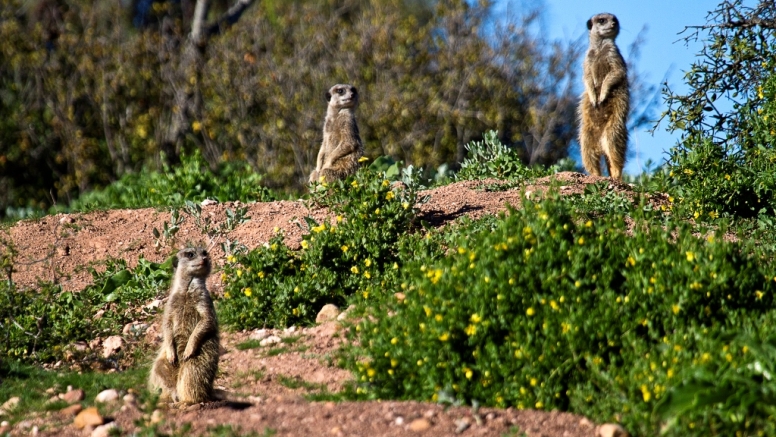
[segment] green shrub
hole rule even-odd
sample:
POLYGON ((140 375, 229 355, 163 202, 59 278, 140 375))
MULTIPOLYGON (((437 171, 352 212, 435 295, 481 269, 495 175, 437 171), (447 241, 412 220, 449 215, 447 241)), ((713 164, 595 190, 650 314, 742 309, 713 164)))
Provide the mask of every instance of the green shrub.
POLYGON ((315 185, 312 197, 319 205, 329 207, 335 218, 319 223, 308 217, 306 221, 309 233, 303 236, 301 251, 294 251, 287 248, 282 234, 278 234, 265 246, 244 254, 229 257, 222 274, 226 297, 218 302, 219 317, 225 325, 243 329, 264 326, 282 326, 313 321, 320 308, 327 303, 343 305, 348 297, 357 293, 365 300, 383 291, 382 284, 396 277, 400 265, 398 241, 408 231, 415 215, 416 192, 413 185, 393 185, 381 174, 362 169, 354 177, 328 185, 315 185))
POLYGON ((105 272, 99 273, 92 269, 94 284, 79 292, 62 291, 59 286, 49 283, 41 283, 37 289, 18 289, 5 282, 0 283, 0 356, 30 362, 47 362, 64 358, 68 346, 77 341, 87 341, 120 333, 125 324, 148 319, 150 315, 142 311, 143 304, 157 295, 158 291, 166 289, 172 274, 171 263, 155 264, 141 258, 136 269, 128 270, 123 260, 109 261, 105 272))
POLYGON ((173 168, 165 164, 161 172, 151 171, 144 171, 137 173, 129 173, 104 189, 86 193, 72 202, 70 209, 76 211, 103 208, 134 208, 160 206, 182 206, 186 201, 199 202, 207 198, 223 201, 267 201, 276 200, 276 195, 261 185, 262 176, 254 172, 248 164, 233 162, 225 163, 215 172, 211 171, 199 152, 195 151, 194 155, 182 156, 180 164, 173 168))
POLYGON ((498 138, 496 131, 491 130, 484 134, 482 142, 474 141, 464 146, 469 155, 461 162, 460 170, 455 177, 460 180, 470 180, 492 178, 510 180, 523 180, 552 174, 553 170, 548 170, 541 167, 527 167, 520 158, 519 151, 502 144, 498 138))
MULTIPOLYGON (((387 298, 384 304, 373 306, 355 329, 361 348, 355 350, 351 365, 362 385, 357 389, 366 397, 476 402, 504 407, 570 410, 603 421, 621 420, 632 433, 654 435, 659 429, 651 414, 655 404, 686 370, 705 360, 740 360, 742 352, 720 348, 719 342, 709 340, 728 333, 757 327, 774 312, 773 281, 756 257, 743 255, 738 244, 726 243, 713 233, 706 239, 693 236, 691 227, 676 222, 664 228, 639 219, 630 231, 621 216, 609 215, 591 222, 570 209, 567 201, 549 200, 540 204, 526 203, 523 211, 510 210, 493 231, 461 235, 451 254, 434 262, 418 261, 403 279, 403 296, 387 298)), ((739 429, 729 422, 717 421, 715 429, 739 429)), ((693 434, 692 429, 684 427, 679 435, 693 434)))

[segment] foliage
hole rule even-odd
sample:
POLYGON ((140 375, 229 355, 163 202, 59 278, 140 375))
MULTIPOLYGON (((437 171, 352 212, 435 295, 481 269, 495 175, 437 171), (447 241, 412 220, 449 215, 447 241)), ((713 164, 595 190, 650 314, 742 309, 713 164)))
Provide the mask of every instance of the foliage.
POLYGON ((310 323, 325 304, 345 305, 349 297, 357 293, 360 300, 367 300, 382 292, 385 282, 394 280, 399 268, 399 240, 408 231, 415 215, 414 206, 417 197, 413 185, 392 184, 381 174, 363 168, 354 177, 332 183, 313 186, 312 200, 320 205, 329 207, 335 218, 318 223, 308 216, 305 220, 309 232, 302 237, 301 250, 291 250, 286 246, 284 236, 280 233, 273 237, 266 246, 245 253, 229 256, 221 277, 225 285, 224 299, 218 302, 219 318, 224 325, 240 329, 310 323))
MULTIPOLYGON (((141 258, 136 268, 130 271, 123 260, 109 261, 104 272, 92 271, 94 284, 79 292, 63 291, 59 286, 49 283, 41 283, 37 289, 19 289, 5 282, 0 284, 0 356, 27 362, 48 362, 62 359, 68 354, 79 355, 69 347, 76 341, 89 341, 95 338, 119 334, 126 323, 149 319, 153 315, 144 311, 142 304, 155 297, 159 290, 164 290, 172 275, 171 261, 161 265, 149 262, 141 258)), ((77 357, 95 359, 97 356, 77 357)))
MULTIPOLYGON (((489 22, 490 5, 463 1, 425 2, 403 0, 356 2, 331 1, 253 2, 236 23, 215 28, 191 62, 187 41, 191 18, 181 14, 181 2, 156 1, 141 18, 125 6, 136 2, 97 3, 81 0, 69 2, 2 0, 0 27, 2 62, 0 66, 0 143, 9 146, 0 153, 0 214, 48 208, 52 202, 65 206, 70 199, 118 180, 131 187, 141 173, 161 169, 160 150, 172 165, 181 154, 198 150, 213 169, 220 162, 240 161, 261 173, 272 188, 302 188, 315 161, 325 109, 324 92, 333 83, 350 82, 359 87, 363 100, 358 110, 359 127, 369 156, 388 154, 417 167, 432 168, 463 159, 465 143, 490 128, 498 129, 504 141, 517 147, 525 161, 551 163, 565 156, 574 131, 574 110, 577 94, 572 85, 580 49, 577 45, 550 41, 535 29, 540 15, 528 13, 512 24, 501 26, 489 22), (179 142, 170 147, 171 130, 180 130, 179 142)), ((106 202, 142 203, 144 193, 120 191, 126 199, 99 199, 106 202)), ((208 20, 225 11, 224 2, 215 2, 208 20)))
POLYGON ((764 213, 773 215, 776 207, 774 168, 776 156, 772 146, 776 133, 776 80, 774 76, 776 45, 776 28, 773 24, 776 11, 774 2, 760 2, 754 7, 746 7, 741 0, 722 2, 708 17, 708 23, 703 26, 693 26, 687 40, 696 39, 703 31, 706 43, 684 78, 690 90, 686 95, 677 94, 666 87, 664 93, 668 109, 663 116, 669 121, 668 129, 682 131, 682 141, 669 153, 669 180, 678 199, 696 219, 712 219, 725 215, 749 217, 764 213))
MULTIPOLYGON (((620 214, 610 213, 593 221, 572 210, 568 202, 551 199, 537 204, 526 201, 523 211, 510 210, 491 232, 461 233, 448 255, 433 262, 420 258, 406 269, 401 295, 388 296, 378 305, 371 306, 353 331, 362 347, 354 349, 350 364, 361 384, 357 390, 366 397, 476 402, 505 407, 570 410, 600 421, 621 420, 628 430, 638 435, 654 435, 660 426, 652 415, 655 404, 700 363, 723 360, 738 369, 750 358, 723 338, 731 333, 764 331, 775 315, 771 268, 739 244, 724 242, 720 232, 706 231, 706 238, 694 237, 692 227, 672 220, 665 228, 638 217, 631 231, 620 214)), ((708 435, 710 429, 723 436, 754 425, 732 421, 720 411, 714 415, 688 414, 676 435, 708 435)))
POLYGON ((552 173, 541 167, 529 167, 524 164, 518 151, 502 144, 497 136, 497 132, 491 130, 484 134, 483 141, 474 141, 466 145, 467 156, 461 163, 459 171, 456 175, 456 179, 467 180, 491 178, 511 180, 515 179, 520 180, 544 176, 552 173))
POLYGON ((211 171, 199 152, 195 151, 191 156, 182 156, 180 165, 173 167, 163 163, 162 171, 154 171, 147 169, 138 173, 125 174, 122 178, 103 189, 89 192, 79 197, 72 202, 69 209, 74 211, 94 209, 123 208, 135 208, 157 206, 182 206, 188 202, 200 202, 208 198, 220 201, 268 201, 275 200, 276 196, 261 184, 262 176, 256 173, 246 164, 240 164, 235 162, 222 164, 216 172, 211 171))

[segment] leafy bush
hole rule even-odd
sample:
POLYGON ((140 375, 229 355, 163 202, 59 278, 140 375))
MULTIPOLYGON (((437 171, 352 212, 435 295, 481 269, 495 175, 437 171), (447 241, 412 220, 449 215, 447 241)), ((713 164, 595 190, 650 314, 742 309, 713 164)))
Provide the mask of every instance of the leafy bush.
MULTIPOLYGON (((604 216, 593 222, 572 211, 566 202, 551 200, 538 204, 527 202, 523 211, 512 210, 492 231, 461 235, 450 254, 436 262, 421 261, 407 269, 402 295, 388 297, 385 303, 371 307, 355 330, 362 347, 354 351, 352 367, 362 385, 357 390, 367 397, 411 399, 474 401, 504 407, 571 410, 601 421, 621 420, 635 434, 656 434, 658 426, 651 416, 655 403, 695 365, 713 359, 739 363, 744 353, 711 340, 738 330, 755 330, 774 315, 773 283, 769 269, 752 256, 743 255, 739 245, 722 241, 717 233, 698 239, 690 227, 676 222, 664 228, 639 219, 630 232, 621 215, 604 216)), ((729 420, 715 420, 713 429, 720 432, 741 429, 729 420)), ((678 435, 707 435, 708 427, 689 429, 690 416, 678 435)))
POLYGON ((722 2, 709 16, 709 22, 688 34, 687 39, 697 39, 700 33, 706 33, 705 43, 695 62, 685 76, 689 91, 686 95, 679 95, 666 88, 664 92, 669 109, 663 115, 669 120, 669 129, 682 131, 682 140, 671 150, 668 164, 669 178, 674 195, 691 216, 701 220, 714 219, 720 216, 753 217, 759 214, 773 215, 776 211, 776 180, 775 171, 776 153, 772 147, 776 134, 776 77, 774 73, 776 46, 776 30, 764 24, 776 17, 776 6, 771 2, 761 2, 755 7, 749 7, 737 2, 722 2))
POLYGON ((162 171, 145 171, 125 175, 117 181, 103 189, 86 193, 73 201, 69 209, 76 211, 100 208, 135 208, 157 206, 170 206, 183 205, 185 201, 200 202, 207 198, 223 201, 270 201, 276 199, 276 195, 261 185, 262 176, 254 172, 249 165, 232 162, 224 164, 214 173, 203 159, 200 153, 197 151, 189 156, 183 156, 180 165, 173 168, 165 164, 162 171))
POLYGON ((349 296, 359 293, 362 300, 383 291, 382 284, 396 276, 400 266, 398 242, 409 229, 415 214, 414 208, 416 193, 413 185, 392 184, 380 174, 362 168, 354 177, 328 185, 315 185, 312 197, 319 205, 329 207, 335 220, 319 223, 308 217, 305 221, 310 232, 302 237, 301 250, 294 251, 287 248, 282 234, 278 234, 266 245, 247 253, 229 257, 221 277, 225 285, 225 298, 218 302, 219 318, 225 325, 243 329, 264 326, 285 326, 291 324, 312 322, 322 306, 328 303, 343 305, 349 296))
POLYGON ((490 178, 503 179, 517 179, 521 180, 543 176, 553 173, 541 167, 528 167, 521 160, 519 151, 502 144, 498 138, 496 131, 491 130, 484 134, 483 141, 474 141, 465 145, 468 155, 461 163, 460 171, 455 176, 461 180, 469 180, 490 178))
POLYGON ((49 283, 41 284, 38 289, 19 290, 5 282, 0 283, 0 356, 31 362, 44 362, 62 359, 68 350, 68 346, 79 340, 87 341, 120 333, 126 323, 148 319, 150 315, 142 311, 142 304, 155 297, 159 290, 165 290, 172 274, 171 261, 161 265, 149 262, 141 258, 136 269, 128 270, 123 260, 109 261, 105 272, 99 273, 92 269, 94 284, 79 292, 62 291, 59 286, 49 283))

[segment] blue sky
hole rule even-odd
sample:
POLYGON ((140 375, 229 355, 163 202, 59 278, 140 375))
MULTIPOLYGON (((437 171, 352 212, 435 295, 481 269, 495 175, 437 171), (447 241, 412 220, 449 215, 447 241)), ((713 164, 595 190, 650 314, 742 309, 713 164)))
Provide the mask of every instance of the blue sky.
MULTIPOLYGON (((621 22, 621 31, 617 41, 624 57, 628 58, 627 50, 644 26, 648 26, 636 69, 644 73, 644 79, 659 86, 665 78, 673 90, 686 90, 682 80, 684 71, 688 70, 702 46, 702 41, 688 45, 678 40, 684 35, 678 35, 686 26, 705 24, 708 12, 716 8, 721 0, 659 0, 637 1, 607 0, 537 0, 511 1, 501 0, 495 2, 502 8, 521 8, 525 5, 537 5, 543 10, 542 24, 551 38, 569 41, 584 38, 586 49, 586 20, 596 13, 607 12, 615 14, 621 22)), ((664 152, 674 146, 681 135, 677 132, 671 134, 666 131, 666 123, 661 123, 654 136, 647 131, 651 126, 643 128, 631 134, 629 146, 632 152, 625 168, 625 174, 641 174, 645 162, 649 159, 657 163, 663 162, 667 156, 664 152)), ((658 97, 657 116, 665 108, 662 97, 658 97)), ((752 0, 744 4, 753 4, 752 0)))

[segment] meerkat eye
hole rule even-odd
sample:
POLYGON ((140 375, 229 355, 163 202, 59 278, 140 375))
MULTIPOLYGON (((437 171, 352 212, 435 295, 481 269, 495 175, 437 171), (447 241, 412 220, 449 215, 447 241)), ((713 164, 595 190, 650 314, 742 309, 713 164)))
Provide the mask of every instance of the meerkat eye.
POLYGON ((201 252, 201 256, 206 257, 208 256, 208 254, 206 250, 202 250, 201 252))
POLYGON ((192 259, 194 258, 194 253, 192 252, 186 252, 185 254, 187 258, 192 259))
POLYGON ((336 90, 337 94, 342 95, 344 92, 344 90, 340 88, 341 89, 338 89, 336 90))
POLYGON ((604 24, 606 21, 606 19, 602 18, 601 17, 598 21, 599 24, 604 24))

